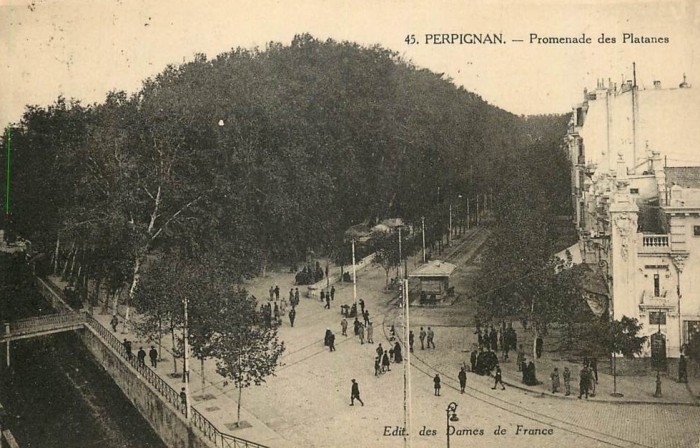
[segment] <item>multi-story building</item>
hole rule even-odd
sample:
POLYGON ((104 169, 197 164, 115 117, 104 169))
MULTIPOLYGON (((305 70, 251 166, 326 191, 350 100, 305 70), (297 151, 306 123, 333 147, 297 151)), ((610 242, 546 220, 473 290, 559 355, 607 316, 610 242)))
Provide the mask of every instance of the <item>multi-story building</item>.
POLYGON ((700 92, 690 87, 685 78, 678 88, 662 89, 658 81, 648 90, 630 80, 619 87, 600 81, 594 91, 584 91, 584 102, 574 107, 568 135, 568 141, 572 164, 572 201, 584 259, 608 282, 609 312, 616 319, 626 316, 637 318, 643 325, 642 334, 650 337, 642 356, 656 354, 677 359, 691 337, 700 337, 700 125, 700 92))

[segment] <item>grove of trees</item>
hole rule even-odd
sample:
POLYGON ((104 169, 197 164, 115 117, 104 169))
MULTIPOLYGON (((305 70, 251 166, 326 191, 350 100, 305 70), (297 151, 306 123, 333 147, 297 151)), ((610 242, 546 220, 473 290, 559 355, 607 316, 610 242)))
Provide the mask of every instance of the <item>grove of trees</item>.
MULTIPOLYGON (((250 316, 245 331, 204 321, 191 335, 193 348, 201 359, 215 355, 223 362, 219 369, 242 387, 252 381, 241 364, 249 355, 235 346, 210 347, 206 342, 224 334, 268 340, 271 360, 278 356, 274 333, 256 334, 254 307, 236 287, 244 278, 263 273, 273 261, 293 265, 311 250, 347 264, 349 253, 341 235, 351 225, 396 216, 417 228, 425 216, 427 244, 442 238, 447 228, 449 204, 462 205, 465 197, 492 193, 498 222, 485 270, 497 269, 491 280, 505 283, 518 276, 539 270, 546 265, 548 223, 542 219, 565 211, 568 198, 568 166, 557 140, 564 133, 565 116, 519 117, 493 106, 441 75, 415 66, 390 50, 298 35, 289 46, 270 42, 265 49, 235 49, 208 61, 204 54, 145 81, 137 93, 110 92, 102 103, 89 105, 60 97, 49 107, 28 106, 20 122, 12 126, 12 168, 9 229, 30 240, 34 251, 46 253, 46 272, 64 275, 93 306, 123 296, 145 316, 142 331, 158 339, 179 327, 181 294, 190 294, 194 326, 198 315, 231 308, 231 299, 250 316), (201 288, 204 271, 213 273, 226 281, 201 288), (518 241, 502 241, 516 234, 518 241)), ((518 312, 543 306, 526 302, 537 295, 555 294, 556 280, 542 278, 537 291, 515 290, 502 297, 504 310, 518 312), (512 301, 518 292, 525 302, 512 301)), ((386 269, 396 266, 396 256, 386 251, 386 269)), ((266 363, 254 370, 270 372, 266 363)))

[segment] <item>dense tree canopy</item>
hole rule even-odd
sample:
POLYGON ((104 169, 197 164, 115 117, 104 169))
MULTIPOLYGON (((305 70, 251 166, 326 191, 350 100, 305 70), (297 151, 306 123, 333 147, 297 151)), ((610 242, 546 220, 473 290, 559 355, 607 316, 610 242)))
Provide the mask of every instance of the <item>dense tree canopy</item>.
POLYGON ((442 238, 448 227, 450 204, 457 218, 466 214, 465 198, 492 194, 498 223, 485 270, 502 269, 490 279, 503 284, 546 265, 551 249, 547 242, 549 223, 541 219, 564 211, 568 204, 568 166, 558 142, 566 123, 566 116, 519 117, 492 106, 440 74, 416 67, 390 50, 299 35, 287 46, 272 42, 263 50, 238 48, 209 60, 201 54, 146 81, 138 93, 111 92, 102 104, 86 105, 60 98, 50 107, 28 107, 21 122, 12 128, 13 168, 10 221, 12 228, 49 256, 54 270, 85 286, 89 277, 113 292, 123 287, 133 304, 141 275, 160 272, 147 266, 167 258, 161 255, 177 247, 189 253, 211 252, 228 267, 232 283, 262 270, 270 261, 296 262, 311 250, 347 262, 347 245, 342 244, 343 231, 351 225, 396 216, 417 227, 425 216, 427 244, 442 238))

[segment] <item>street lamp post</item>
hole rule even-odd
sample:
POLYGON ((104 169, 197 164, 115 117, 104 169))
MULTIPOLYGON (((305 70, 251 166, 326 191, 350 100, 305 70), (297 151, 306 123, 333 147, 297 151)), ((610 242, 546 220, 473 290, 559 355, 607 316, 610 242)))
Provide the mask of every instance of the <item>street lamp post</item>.
MULTIPOLYGON (((661 353, 657 351, 658 355, 656 361, 656 368, 657 372, 656 379, 656 387, 654 395, 655 398, 659 398, 662 397, 661 381, 660 374, 660 370, 662 359, 661 353)), ((658 321, 657 341, 660 341, 662 337, 661 330, 661 313, 659 310, 657 319, 658 321)))
POLYGON ((459 420, 456 414, 456 410, 458 406, 455 402, 451 402, 448 406, 446 410, 446 426, 447 444, 447 448, 451 447, 450 446, 450 429, 454 427, 449 423, 452 422, 460 421, 459 420))

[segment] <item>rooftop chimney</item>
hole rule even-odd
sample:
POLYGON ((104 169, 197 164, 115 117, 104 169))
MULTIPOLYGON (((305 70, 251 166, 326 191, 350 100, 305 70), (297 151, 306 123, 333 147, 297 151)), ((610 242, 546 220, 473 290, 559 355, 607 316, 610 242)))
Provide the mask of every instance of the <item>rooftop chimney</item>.
POLYGON ((683 81, 680 85, 679 83, 679 88, 688 88, 690 87, 686 80, 686 75, 684 72, 683 77, 683 81))
POLYGON ((656 79, 653 83, 655 89, 661 89, 661 81, 657 80, 656 79))

